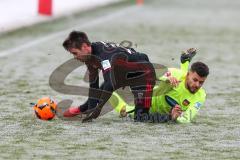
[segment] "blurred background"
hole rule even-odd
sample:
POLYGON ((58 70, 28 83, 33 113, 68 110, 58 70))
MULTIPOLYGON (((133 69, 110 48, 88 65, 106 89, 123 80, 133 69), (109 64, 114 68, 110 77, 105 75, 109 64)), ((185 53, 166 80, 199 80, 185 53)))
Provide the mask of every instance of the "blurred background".
POLYGON ((85 11, 94 8, 106 5, 113 3, 119 2, 121 0, 87 0, 89 1, 83 0, 71 0, 68 4, 64 1, 60 0, 23 0, 19 1, 15 0, 1 0, 0 10, 1 10, 0 32, 3 32, 11 30, 21 28, 19 27, 27 26, 45 21, 50 21, 56 18, 66 15, 70 15, 74 13, 76 13, 80 11, 85 11))

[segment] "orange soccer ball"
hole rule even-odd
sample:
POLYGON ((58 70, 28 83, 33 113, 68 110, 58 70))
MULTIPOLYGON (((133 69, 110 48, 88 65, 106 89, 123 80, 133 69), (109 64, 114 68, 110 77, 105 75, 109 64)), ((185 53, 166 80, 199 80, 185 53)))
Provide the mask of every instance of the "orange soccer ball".
POLYGON ((39 99, 37 103, 38 104, 34 104, 33 108, 36 115, 39 119, 44 120, 50 120, 54 118, 56 114, 57 107, 57 103, 50 98, 49 97, 46 97, 39 99))

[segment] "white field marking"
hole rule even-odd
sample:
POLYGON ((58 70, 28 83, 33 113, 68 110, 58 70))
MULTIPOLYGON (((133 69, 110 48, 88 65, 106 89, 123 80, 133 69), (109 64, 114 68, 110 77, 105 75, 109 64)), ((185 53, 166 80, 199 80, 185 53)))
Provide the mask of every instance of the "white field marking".
POLYGON ((31 47, 46 41, 53 39, 57 37, 65 34, 73 30, 75 30, 78 28, 82 28, 80 29, 87 28, 92 26, 96 26, 96 25, 107 21, 113 19, 117 19, 115 18, 121 16, 125 14, 129 11, 140 7, 135 6, 131 6, 122 10, 106 16, 103 16, 88 22, 83 23, 85 24, 75 26, 64 30, 53 33, 47 36, 42 37, 31 41, 16 47, 9 49, 1 51, 0 52, 0 58, 16 53, 20 51, 31 47))

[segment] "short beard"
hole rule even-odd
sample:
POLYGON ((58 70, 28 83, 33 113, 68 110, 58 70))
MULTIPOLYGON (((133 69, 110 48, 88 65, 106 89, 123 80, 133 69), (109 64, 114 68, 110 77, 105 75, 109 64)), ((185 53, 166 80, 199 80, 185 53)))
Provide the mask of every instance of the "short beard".
POLYGON ((187 82, 187 88, 189 91, 189 92, 193 93, 193 94, 197 92, 199 90, 193 91, 191 90, 187 82))

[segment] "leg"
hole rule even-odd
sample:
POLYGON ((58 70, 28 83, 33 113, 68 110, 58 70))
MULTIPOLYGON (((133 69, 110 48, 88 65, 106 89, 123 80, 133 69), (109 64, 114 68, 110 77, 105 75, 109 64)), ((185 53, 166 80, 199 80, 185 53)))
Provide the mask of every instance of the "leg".
POLYGON ((151 106, 152 95, 153 91, 153 85, 152 85, 148 83, 147 84, 146 86, 132 87, 131 88, 134 95, 135 103, 135 115, 134 117, 135 121, 139 121, 143 122, 148 120, 149 118, 149 110, 151 106))
POLYGON ((110 99, 109 100, 110 105, 114 108, 116 112, 120 114, 121 117, 123 117, 127 115, 129 113, 126 113, 135 109, 135 106, 127 104, 116 92, 113 92, 113 93, 110 99))

